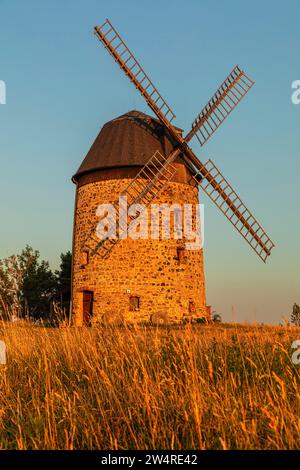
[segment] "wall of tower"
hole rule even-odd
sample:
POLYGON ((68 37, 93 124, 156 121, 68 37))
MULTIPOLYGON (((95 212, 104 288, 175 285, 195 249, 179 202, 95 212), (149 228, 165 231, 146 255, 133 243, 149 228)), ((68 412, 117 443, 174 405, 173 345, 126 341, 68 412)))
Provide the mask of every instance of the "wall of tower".
MULTIPOLYGON (((203 259, 203 250, 186 250, 179 260, 177 249, 184 247, 184 240, 177 240, 172 236, 170 240, 157 240, 147 239, 133 240, 129 238, 122 241, 115 246, 108 258, 102 259, 97 256, 90 256, 87 263, 83 261, 83 249, 84 241, 97 222, 96 209, 100 203, 114 203, 130 182, 128 178, 118 177, 114 174, 99 180, 94 176, 86 179, 83 184, 77 185, 74 226, 73 267, 72 285, 73 297, 72 301, 75 323, 80 326, 83 322, 83 291, 92 291, 94 296, 92 322, 113 322, 123 318, 127 322, 149 322, 151 318, 156 319, 167 315, 167 322, 180 322, 184 319, 207 316, 203 259), (139 305, 137 309, 133 308, 132 297, 139 297, 139 305)), ((153 202, 157 204, 169 203, 167 204, 198 204, 198 190, 195 186, 177 181, 168 182, 161 195, 153 202)))

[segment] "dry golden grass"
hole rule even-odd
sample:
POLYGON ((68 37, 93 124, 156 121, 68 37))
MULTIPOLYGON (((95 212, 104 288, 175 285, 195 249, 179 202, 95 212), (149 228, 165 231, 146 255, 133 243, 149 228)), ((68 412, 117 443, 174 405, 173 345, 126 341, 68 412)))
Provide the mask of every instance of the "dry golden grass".
POLYGON ((0 449, 229 449, 300 449, 299 376, 300 367, 291 363, 291 342, 300 337, 300 330, 288 327, 204 326, 177 328, 100 329, 75 328, 55 329, 4 323, 0 326, 0 338, 7 343, 8 365, 0 367, 0 449))

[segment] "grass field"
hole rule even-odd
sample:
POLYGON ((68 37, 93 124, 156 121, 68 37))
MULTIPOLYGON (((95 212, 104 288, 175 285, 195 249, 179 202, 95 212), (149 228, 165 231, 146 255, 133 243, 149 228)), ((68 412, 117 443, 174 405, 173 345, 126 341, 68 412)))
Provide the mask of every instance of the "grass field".
POLYGON ((224 326, 204 326, 178 328, 100 329, 75 328, 55 329, 4 323, 0 326, 0 338, 7 344, 8 364, 0 367, 0 449, 300 449, 300 396, 299 389, 300 367, 291 363, 291 341, 300 338, 300 329, 288 327, 224 326))

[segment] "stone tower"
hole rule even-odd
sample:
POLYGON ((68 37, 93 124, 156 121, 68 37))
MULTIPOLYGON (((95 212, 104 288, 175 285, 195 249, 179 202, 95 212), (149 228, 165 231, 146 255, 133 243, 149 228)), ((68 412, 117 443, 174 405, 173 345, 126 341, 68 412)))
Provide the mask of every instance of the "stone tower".
MULTIPOLYGON (((97 255, 91 256, 84 243, 93 226, 97 225, 96 211, 99 204, 113 203, 118 200, 120 194, 154 153, 157 149, 163 155, 169 155, 174 145, 171 138, 161 124, 156 119, 136 111, 132 111, 105 124, 72 180, 76 185, 76 196, 74 220, 72 286, 72 301, 75 324, 114 323, 124 322, 133 323, 177 323, 199 318, 209 317, 209 309, 206 305, 203 257, 203 249, 187 250, 183 239, 169 238, 125 239, 116 245, 108 257, 103 259, 97 255)), ((154 202, 158 204, 198 204, 198 187, 185 163, 180 157, 175 163, 177 171, 154 202)))

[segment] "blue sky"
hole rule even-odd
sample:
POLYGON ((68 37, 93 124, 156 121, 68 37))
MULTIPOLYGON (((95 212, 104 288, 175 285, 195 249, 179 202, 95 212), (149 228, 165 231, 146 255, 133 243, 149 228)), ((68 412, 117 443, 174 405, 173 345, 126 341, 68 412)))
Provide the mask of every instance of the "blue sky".
POLYGON ((151 1, 48 0, 42 1, 0 0, 0 79, 7 83, 7 105, 0 105, 0 147, 1 169, 0 177, 1 257, 20 251, 27 243, 40 250, 42 257, 50 260, 53 268, 59 263, 59 253, 71 247, 74 187, 70 180, 103 124, 108 120, 133 109, 149 112, 142 99, 93 35, 93 27, 109 18, 120 32, 177 116, 176 124, 189 131, 193 119, 237 62, 257 84, 202 150, 195 141, 193 148, 203 161, 212 158, 277 245, 268 264, 264 265, 204 194, 200 201, 205 203, 205 260, 208 302, 227 320, 252 321, 278 323, 290 313, 293 302, 300 303, 299 206, 300 192, 299 181, 300 107, 291 103, 291 82, 300 78, 299 50, 300 36, 299 29, 300 3, 293 0, 284 2, 260 1, 151 1))

